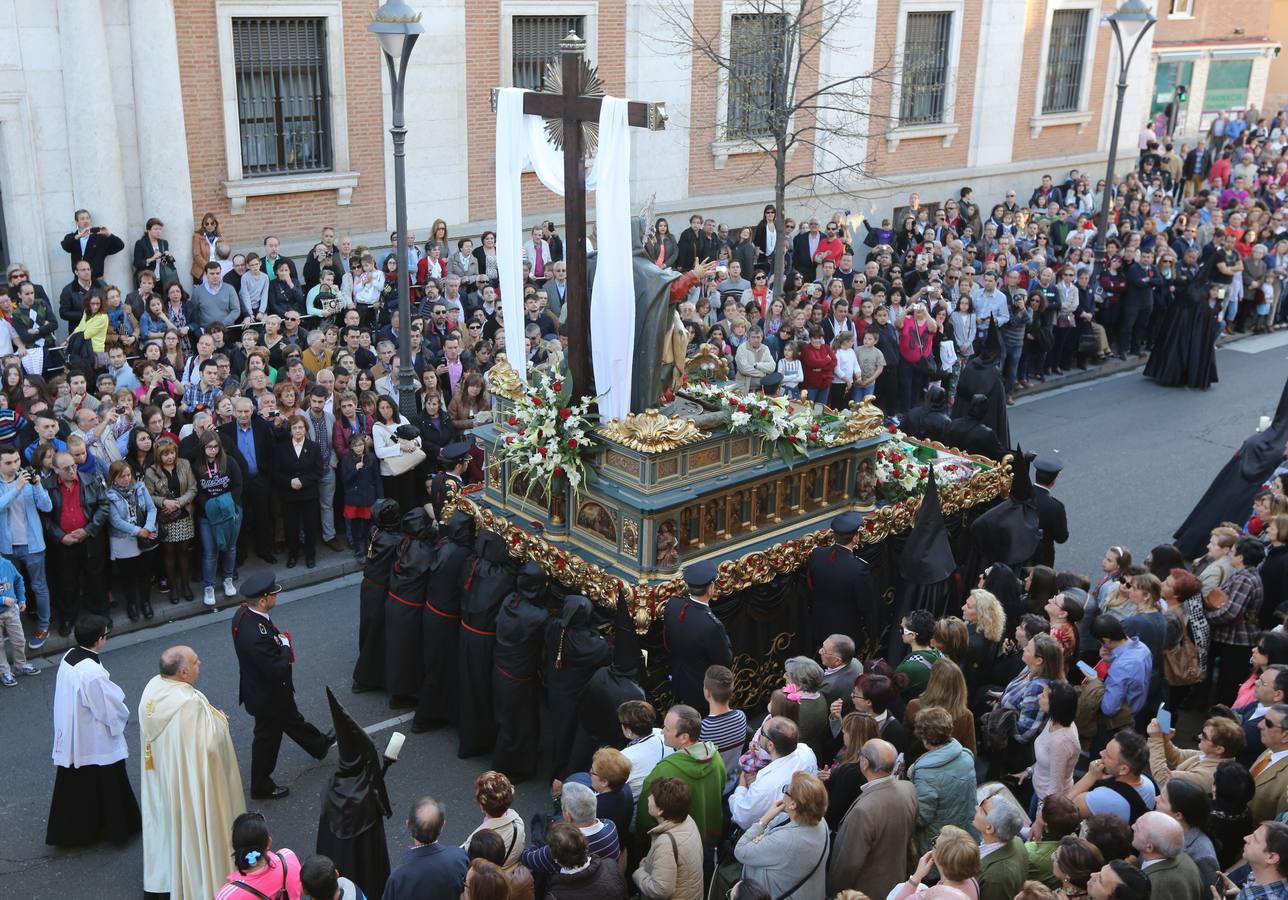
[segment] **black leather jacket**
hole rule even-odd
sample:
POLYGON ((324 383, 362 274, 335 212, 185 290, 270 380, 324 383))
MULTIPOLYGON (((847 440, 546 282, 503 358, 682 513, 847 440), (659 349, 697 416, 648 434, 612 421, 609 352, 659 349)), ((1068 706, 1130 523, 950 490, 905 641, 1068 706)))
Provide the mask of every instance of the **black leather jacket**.
MULTIPOLYGON (((109 518, 109 508, 103 483, 97 478, 90 478, 78 473, 82 508, 87 520, 85 528, 91 539, 99 539, 105 532, 109 518)), ((52 543, 60 544, 65 533, 60 526, 63 499, 61 491, 56 480, 48 489, 52 504, 52 510, 44 516, 46 531, 52 543)))

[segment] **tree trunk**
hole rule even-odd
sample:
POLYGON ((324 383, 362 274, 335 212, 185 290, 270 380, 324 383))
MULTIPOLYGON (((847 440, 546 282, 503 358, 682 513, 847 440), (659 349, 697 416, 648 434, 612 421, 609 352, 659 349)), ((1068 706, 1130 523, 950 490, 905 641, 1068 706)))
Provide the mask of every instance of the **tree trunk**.
POLYGON ((785 203, 785 161, 784 140, 780 139, 775 157, 775 206, 777 211, 776 222, 778 230, 778 239, 774 250, 772 287, 773 297, 780 298, 784 296, 785 270, 785 256, 787 240, 784 224, 787 218, 784 207, 785 203))

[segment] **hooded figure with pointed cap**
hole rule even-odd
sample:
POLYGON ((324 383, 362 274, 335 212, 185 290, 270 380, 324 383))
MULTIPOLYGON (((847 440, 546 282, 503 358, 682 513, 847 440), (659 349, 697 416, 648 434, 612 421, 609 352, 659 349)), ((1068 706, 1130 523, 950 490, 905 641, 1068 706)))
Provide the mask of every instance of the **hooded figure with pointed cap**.
POLYGON ((402 537, 400 529, 401 513, 397 501, 382 498, 374 504, 372 510, 373 525, 363 571, 363 580, 360 589, 359 652, 352 676, 353 692, 382 689, 385 685, 385 606, 389 577, 402 537))
POLYGON ((484 530, 476 540, 476 557, 464 584, 459 635, 458 681, 452 688, 459 693, 458 757, 465 758, 493 751, 496 736, 492 685, 493 660, 498 614, 504 599, 515 591, 520 564, 509 552, 504 540, 493 532, 484 530))
POLYGON ((900 579, 896 594, 895 606, 897 613, 892 622, 888 658, 893 660, 901 656, 902 636, 897 625, 914 609, 929 609, 937 619, 946 615, 952 610, 958 597, 954 576, 957 567, 942 512, 933 466, 929 470, 925 491, 912 528, 901 552, 899 560, 900 579))
POLYGON ((932 383, 927 388, 922 403, 910 410, 900 421, 900 427, 907 435, 928 440, 944 442, 946 432, 951 422, 948 392, 939 383, 932 383))
MULTIPOLYGON (((978 417, 981 422, 989 427, 1002 447, 1011 447, 1006 400, 1006 394, 1001 369, 1002 348, 999 328, 990 327, 979 352, 968 360, 962 368, 956 390, 957 398, 973 398, 978 394, 986 399, 983 410, 978 417)), ((959 401, 954 407, 952 414, 954 421, 967 413, 959 401)))
POLYGON ((497 616, 492 680, 497 737, 493 751, 493 767, 517 783, 534 775, 539 767, 540 669, 545 628, 551 617, 546 605, 550 579, 536 561, 527 561, 518 575, 516 590, 505 599, 497 616))
POLYGON ((1279 466, 1284 464, 1288 439, 1288 382, 1286 380, 1270 427, 1250 435, 1223 468, 1174 535, 1176 545, 1187 559, 1195 559, 1203 554, 1212 529, 1226 521, 1242 522, 1247 518, 1256 494, 1266 482, 1270 480, 1279 466))
POLYGON ((545 661, 548 715, 548 746, 552 777, 562 780, 575 769, 569 766, 578 724, 577 709, 579 697, 595 672, 610 661, 611 653, 609 643, 592 625, 594 606, 588 598, 578 595, 569 595, 564 602, 559 619, 547 623, 545 634, 545 661))
POLYGON ((857 512, 834 517, 832 524, 832 543, 814 548, 807 562, 807 585, 810 591, 808 614, 811 646, 818 647, 832 634, 843 634, 854 640, 857 658, 864 659, 877 649, 876 623, 880 597, 866 561, 859 555, 862 518, 857 512))
POLYGON ((339 702, 328 686, 327 693, 337 741, 338 765, 322 795, 322 807, 317 834, 316 853, 328 857, 342 873, 356 884, 369 899, 379 900, 391 870, 383 821, 392 814, 384 777, 385 763, 370 737, 339 702))
POLYGON ((1000 460, 1005 454, 1005 447, 989 423, 991 403, 987 396, 977 393, 973 395, 963 393, 960 386, 957 401, 954 407, 954 420, 945 433, 945 443, 966 453, 985 456, 994 460, 1000 460))
POLYGON ((458 695, 456 684, 459 676, 460 608, 465 580, 470 573, 474 557, 475 525, 473 516, 458 508, 440 529, 429 570, 423 620, 424 678, 416 711, 410 730, 417 734, 443 723, 455 724, 458 718, 458 695))
MULTIPOLYGON (((1029 473, 1034 454, 1025 454, 1020 447, 1012 460, 1013 479, 1008 497, 977 517, 970 527, 970 534, 984 565, 1001 562, 1011 566, 1023 565, 1032 558, 1037 549, 1041 534, 1034 489, 1029 473)), ((1008 619, 1012 612, 1008 609, 1008 619)))
POLYGON ((404 536, 391 572, 385 606, 386 642, 386 685, 392 708, 408 708, 416 704, 424 677, 422 625, 423 607, 429 567, 433 556, 435 529, 433 519, 423 507, 417 506, 406 512, 403 518, 404 536))
POLYGON ((577 772, 588 769, 595 750, 604 745, 620 749, 628 744, 616 713, 622 703, 632 700, 646 700, 646 694, 640 684, 642 659, 628 599, 619 594, 615 615, 611 662, 594 673, 581 694, 577 710, 579 723, 578 736, 569 765, 577 772))

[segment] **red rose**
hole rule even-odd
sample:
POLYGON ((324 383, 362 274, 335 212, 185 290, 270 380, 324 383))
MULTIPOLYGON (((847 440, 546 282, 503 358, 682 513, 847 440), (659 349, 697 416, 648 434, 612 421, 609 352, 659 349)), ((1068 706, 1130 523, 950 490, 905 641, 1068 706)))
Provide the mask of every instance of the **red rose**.
POLYGON ((551 385, 551 389, 556 392, 560 392, 562 389, 562 382, 556 379, 551 385))
POLYGON ((519 435, 522 436, 526 434, 526 429, 522 428, 520 428, 518 432, 519 435))
POLYGON ((568 420, 571 416, 571 410, 567 408, 563 408, 559 410, 559 418, 564 421, 568 420))
POLYGON ((864 529, 870 532, 873 531, 875 527, 875 523, 871 520, 866 520, 864 523, 864 529))
POLYGON ((511 415, 508 419, 508 424, 512 426, 516 426, 518 424, 518 420, 516 416, 511 415))
POLYGON ((565 474, 564 469, 560 466, 555 466, 553 473, 556 477, 561 477, 565 474))
POLYGON ((539 446, 538 451, 539 455, 543 456, 547 455, 547 448, 544 446, 539 446))
POLYGON ((785 437, 791 442, 795 443, 797 440, 796 434, 789 434, 785 437))
POLYGON ((538 396, 534 395, 531 399, 533 404, 538 407, 542 406, 542 399, 538 396))
POLYGON ((897 427, 891 423, 888 427, 889 433, 893 434, 897 433, 897 427))
POLYGON ((578 446, 578 441, 574 438, 567 440, 567 445, 568 449, 576 449, 578 446))

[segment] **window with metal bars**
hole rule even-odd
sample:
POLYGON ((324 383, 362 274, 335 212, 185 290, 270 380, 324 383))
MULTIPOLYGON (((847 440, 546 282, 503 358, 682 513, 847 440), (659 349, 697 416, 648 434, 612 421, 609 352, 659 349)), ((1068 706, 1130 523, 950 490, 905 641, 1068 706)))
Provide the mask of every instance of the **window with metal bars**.
POLYGON ((1082 86, 1091 13, 1088 9, 1076 10, 1057 10, 1053 14, 1048 46, 1045 85, 1043 101, 1043 114, 1077 112, 1082 106, 1082 86))
POLYGON ((323 18, 233 18, 232 23, 243 177, 251 177, 329 171, 332 167, 326 22, 323 18))
POLYGON ((560 42, 572 31, 585 38, 585 18, 581 16, 515 16, 511 21, 512 51, 512 83, 514 87, 537 91, 544 90, 546 70, 549 64, 560 61, 560 42))
POLYGON ((786 30, 787 17, 783 14, 737 14, 731 16, 726 137, 733 138, 766 136, 772 132, 773 117, 780 104, 780 90, 781 76, 788 61, 783 57, 787 51, 786 30))
POLYGON ((907 126, 938 124, 944 122, 953 12, 913 12, 906 16, 900 110, 900 124, 907 126))

